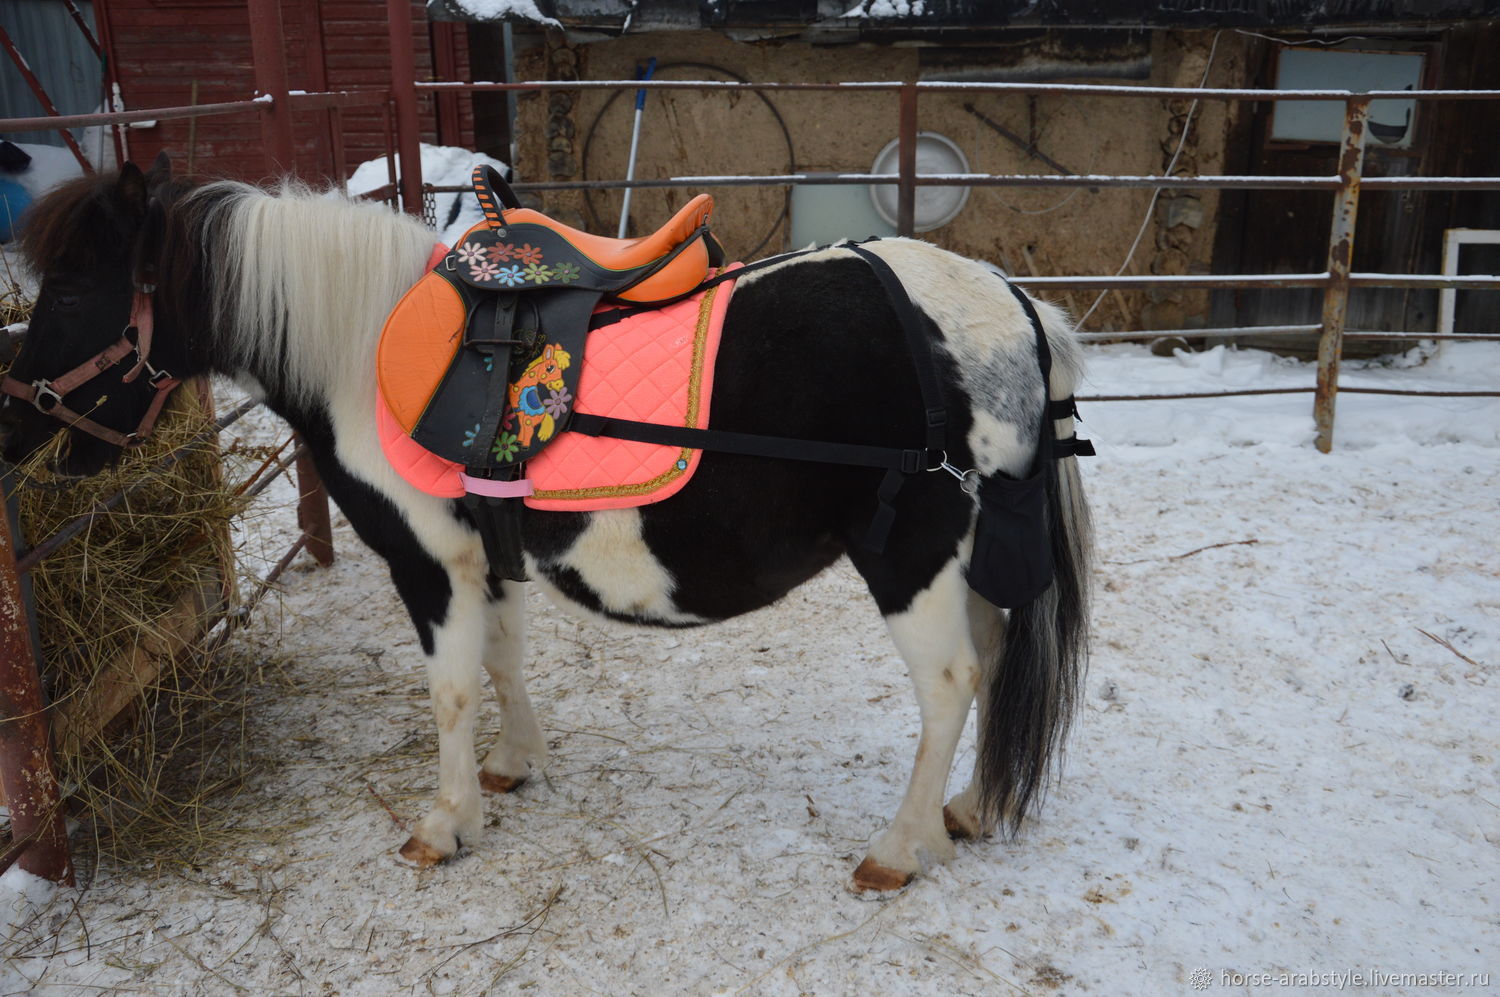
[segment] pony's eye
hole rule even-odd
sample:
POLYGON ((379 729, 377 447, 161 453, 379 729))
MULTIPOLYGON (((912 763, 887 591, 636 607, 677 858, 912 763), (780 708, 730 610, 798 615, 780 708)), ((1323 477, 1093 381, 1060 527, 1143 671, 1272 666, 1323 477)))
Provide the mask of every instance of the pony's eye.
POLYGON ((79 295, 58 295, 55 300, 57 307, 68 309, 76 307, 80 299, 79 295))

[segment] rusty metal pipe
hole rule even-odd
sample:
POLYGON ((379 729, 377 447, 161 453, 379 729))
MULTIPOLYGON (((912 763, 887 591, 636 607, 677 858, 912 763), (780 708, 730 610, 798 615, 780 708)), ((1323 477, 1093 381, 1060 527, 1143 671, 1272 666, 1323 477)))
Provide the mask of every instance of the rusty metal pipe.
POLYGON ((85 39, 98 57, 102 60, 106 57, 100 42, 96 37, 73 0, 63 0, 64 5, 85 39))
MULTIPOLYGON (((1299 387, 1295 388, 1251 389, 1211 392, 1164 394, 1077 396, 1080 403, 1098 402, 1151 401, 1202 399, 1264 395, 1277 395, 1315 393, 1317 387, 1299 387)), ((1395 389, 1346 387, 1342 389, 1345 393, 1413 397, 1455 398, 1470 397, 1500 397, 1500 391, 1430 391, 1395 389)))
MULTIPOLYGON (((170 120, 205 117, 251 111, 266 113, 273 106, 267 101, 241 100, 189 106, 179 106, 84 114, 0 119, 0 131, 53 130, 85 126, 106 125, 153 120, 170 120)), ((335 91, 307 94, 289 94, 286 102, 297 109, 312 110, 327 108, 379 106, 389 101, 389 95, 385 90, 373 91, 335 91)))
POLYGON ((73 883, 73 875, 39 674, 39 659, 33 637, 25 584, 16 568, 16 546, 11 517, 12 504, 0 490, 0 577, 0 785, 10 812, 12 837, 18 846, 29 841, 17 857, 22 870, 56 882, 73 883))
POLYGON ((81 126, 108 125, 141 121, 183 119, 235 113, 243 111, 264 112, 268 107, 267 102, 246 100, 202 105, 143 109, 127 111, 41 117, 0 119, 0 131, 43 129, 55 130, 81 126))
POLYGON ((307 540, 307 548, 320 566, 327 567, 333 563, 334 555, 328 496, 311 456, 304 447, 299 449, 296 464, 299 497, 297 515, 298 524, 307 540))
MULTIPOLYGON (((1210 175, 1193 177, 1134 175, 953 174, 949 175, 913 175, 912 182, 915 187, 1051 187, 1205 189, 1340 189, 1338 176, 1294 176, 1210 175)), ((510 186, 517 191, 593 190, 812 185, 886 184, 899 183, 900 174, 839 173, 835 174, 777 174, 734 176, 685 176, 657 179, 516 182, 510 186)), ((1397 177, 1364 179, 1362 186, 1367 189, 1394 190, 1500 190, 1500 177, 1397 177)), ((467 185, 433 185, 430 189, 439 192, 462 192, 470 190, 467 185)))
POLYGON ((1329 242, 1328 263, 1329 282, 1325 288, 1322 312, 1322 334, 1319 342, 1317 388, 1313 414, 1317 426, 1316 447, 1323 453, 1331 452, 1343 335, 1346 322, 1357 211, 1365 148, 1365 139, 1370 103, 1369 98, 1351 98, 1346 105, 1346 114, 1339 159, 1340 188, 1335 198, 1329 242))

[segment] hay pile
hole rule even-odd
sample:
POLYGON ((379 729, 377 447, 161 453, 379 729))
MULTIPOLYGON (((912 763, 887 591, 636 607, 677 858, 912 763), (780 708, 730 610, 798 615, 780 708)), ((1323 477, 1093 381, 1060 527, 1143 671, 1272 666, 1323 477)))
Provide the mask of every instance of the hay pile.
MULTIPOLYGON (((18 498, 22 546, 38 544, 123 489, 129 494, 30 570, 40 634, 45 694, 51 706, 54 742, 70 815, 84 821, 86 836, 73 836, 77 858, 188 860, 223 826, 223 808, 251 764, 244 727, 247 686, 234 652, 216 650, 213 629, 236 602, 230 524, 243 502, 225 479, 206 393, 189 384, 175 391, 150 442, 111 469, 84 481, 56 478, 46 467, 65 443, 65 434, 17 469, 7 490, 18 498), (161 472, 162 461, 176 458, 170 470, 161 472)), ((7 323, 29 308, 7 306, 7 323)))

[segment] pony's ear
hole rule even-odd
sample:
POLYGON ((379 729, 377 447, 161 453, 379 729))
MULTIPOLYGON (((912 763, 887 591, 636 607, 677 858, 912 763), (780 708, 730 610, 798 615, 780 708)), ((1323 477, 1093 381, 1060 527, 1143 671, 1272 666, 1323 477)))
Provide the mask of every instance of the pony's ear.
POLYGON ((153 190, 167 182, 171 176, 171 161, 166 151, 162 150, 158 154, 152 166, 145 176, 149 188, 153 190))
POLYGON ((115 186, 115 193, 124 204, 136 215, 144 215, 147 206, 148 188, 147 179, 133 162, 127 162, 122 168, 115 186))

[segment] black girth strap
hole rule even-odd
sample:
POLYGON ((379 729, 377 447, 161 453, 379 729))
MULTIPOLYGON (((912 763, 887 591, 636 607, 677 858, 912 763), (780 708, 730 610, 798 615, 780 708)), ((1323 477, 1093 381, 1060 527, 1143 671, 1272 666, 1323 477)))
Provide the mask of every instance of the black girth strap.
POLYGON ((637 442, 771 458, 886 468, 904 475, 926 470, 927 451, 840 443, 834 443, 647 423, 577 412, 568 426, 569 431, 595 437, 607 437, 637 442))

